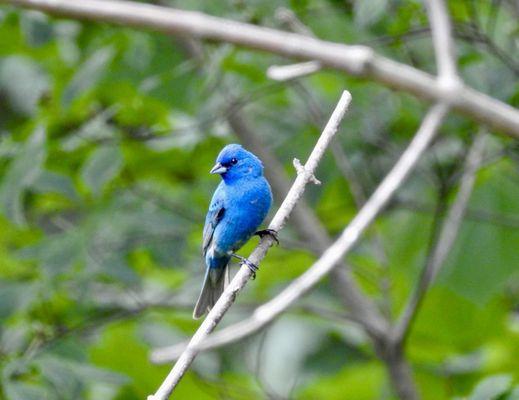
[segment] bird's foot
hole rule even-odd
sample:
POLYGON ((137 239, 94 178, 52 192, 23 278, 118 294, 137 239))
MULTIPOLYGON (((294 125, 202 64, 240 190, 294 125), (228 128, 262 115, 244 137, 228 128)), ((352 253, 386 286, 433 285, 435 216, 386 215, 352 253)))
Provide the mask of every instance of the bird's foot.
POLYGON ((260 268, 246 258, 242 256, 236 254, 232 254, 232 256, 240 260, 242 265, 244 264, 245 265, 251 270, 252 274, 252 278, 253 280, 256 279, 256 273, 258 270, 260 268))
POLYGON ((261 238, 262 238, 265 236, 269 236, 275 241, 278 246, 279 244, 278 232, 276 230, 270 229, 264 229, 253 233, 261 238))

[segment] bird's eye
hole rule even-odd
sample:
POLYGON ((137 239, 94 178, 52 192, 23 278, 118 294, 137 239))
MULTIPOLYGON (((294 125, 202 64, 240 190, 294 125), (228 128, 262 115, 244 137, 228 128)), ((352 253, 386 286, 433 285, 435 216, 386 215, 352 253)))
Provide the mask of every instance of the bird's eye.
POLYGON ((233 165, 237 164, 238 160, 236 158, 232 158, 231 160, 231 164, 233 165))

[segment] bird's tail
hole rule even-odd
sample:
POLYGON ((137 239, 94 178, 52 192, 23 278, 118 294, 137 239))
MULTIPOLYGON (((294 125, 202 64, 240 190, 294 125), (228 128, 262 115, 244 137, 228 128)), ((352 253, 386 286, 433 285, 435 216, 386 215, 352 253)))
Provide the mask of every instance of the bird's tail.
POLYGON ((203 316, 205 313, 210 311, 221 295, 229 283, 230 280, 228 264, 224 268, 207 268, 202 289, 193 312, 193 318, 197 319, 203 316))

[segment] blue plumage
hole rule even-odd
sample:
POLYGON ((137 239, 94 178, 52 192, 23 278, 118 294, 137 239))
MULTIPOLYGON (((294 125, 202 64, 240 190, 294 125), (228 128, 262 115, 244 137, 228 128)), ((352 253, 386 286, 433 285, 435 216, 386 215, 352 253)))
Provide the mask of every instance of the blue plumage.
POLYGON ((193 317, 198 318, 211 309, 222 293, 229 280, 228 264, 233 254, 247 242, 263 221, 267 214, 272 202, 271 188, 263 175, 263 167, 261 162, 256 156, 237 144, 230 144, 222 149, 211 172, 222 176, 222 180, 213 195, 206 218, 203 234, 203 253, 206 265, 206 273, 201 293, 194 310, 193 317))

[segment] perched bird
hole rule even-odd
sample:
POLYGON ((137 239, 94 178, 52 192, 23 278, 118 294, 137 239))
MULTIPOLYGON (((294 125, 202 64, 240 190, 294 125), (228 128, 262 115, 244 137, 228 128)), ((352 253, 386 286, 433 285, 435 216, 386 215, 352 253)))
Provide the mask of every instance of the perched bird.
POLYGON ((269 184, 263 175, 263 166, 258 157, 237 144, 231 144, 224 147, 217 158, 215 165, 209 173, 221 175, 222 180, 213 195, 206 218, 203 233, 203 255, 205 259, 206 269, 204 281, 201 292, 193 313, 193 318, 198 319, 212 308, 229 282, 229 275, 228 264, 232 256, 238 258, 255 273, 258 268, 245 258, 234 254, 255 234, 262 236, 268 234, 275 236, 275 232, 270 230, 255 232, 266 216, 272 203, 272 194, 269 184))

